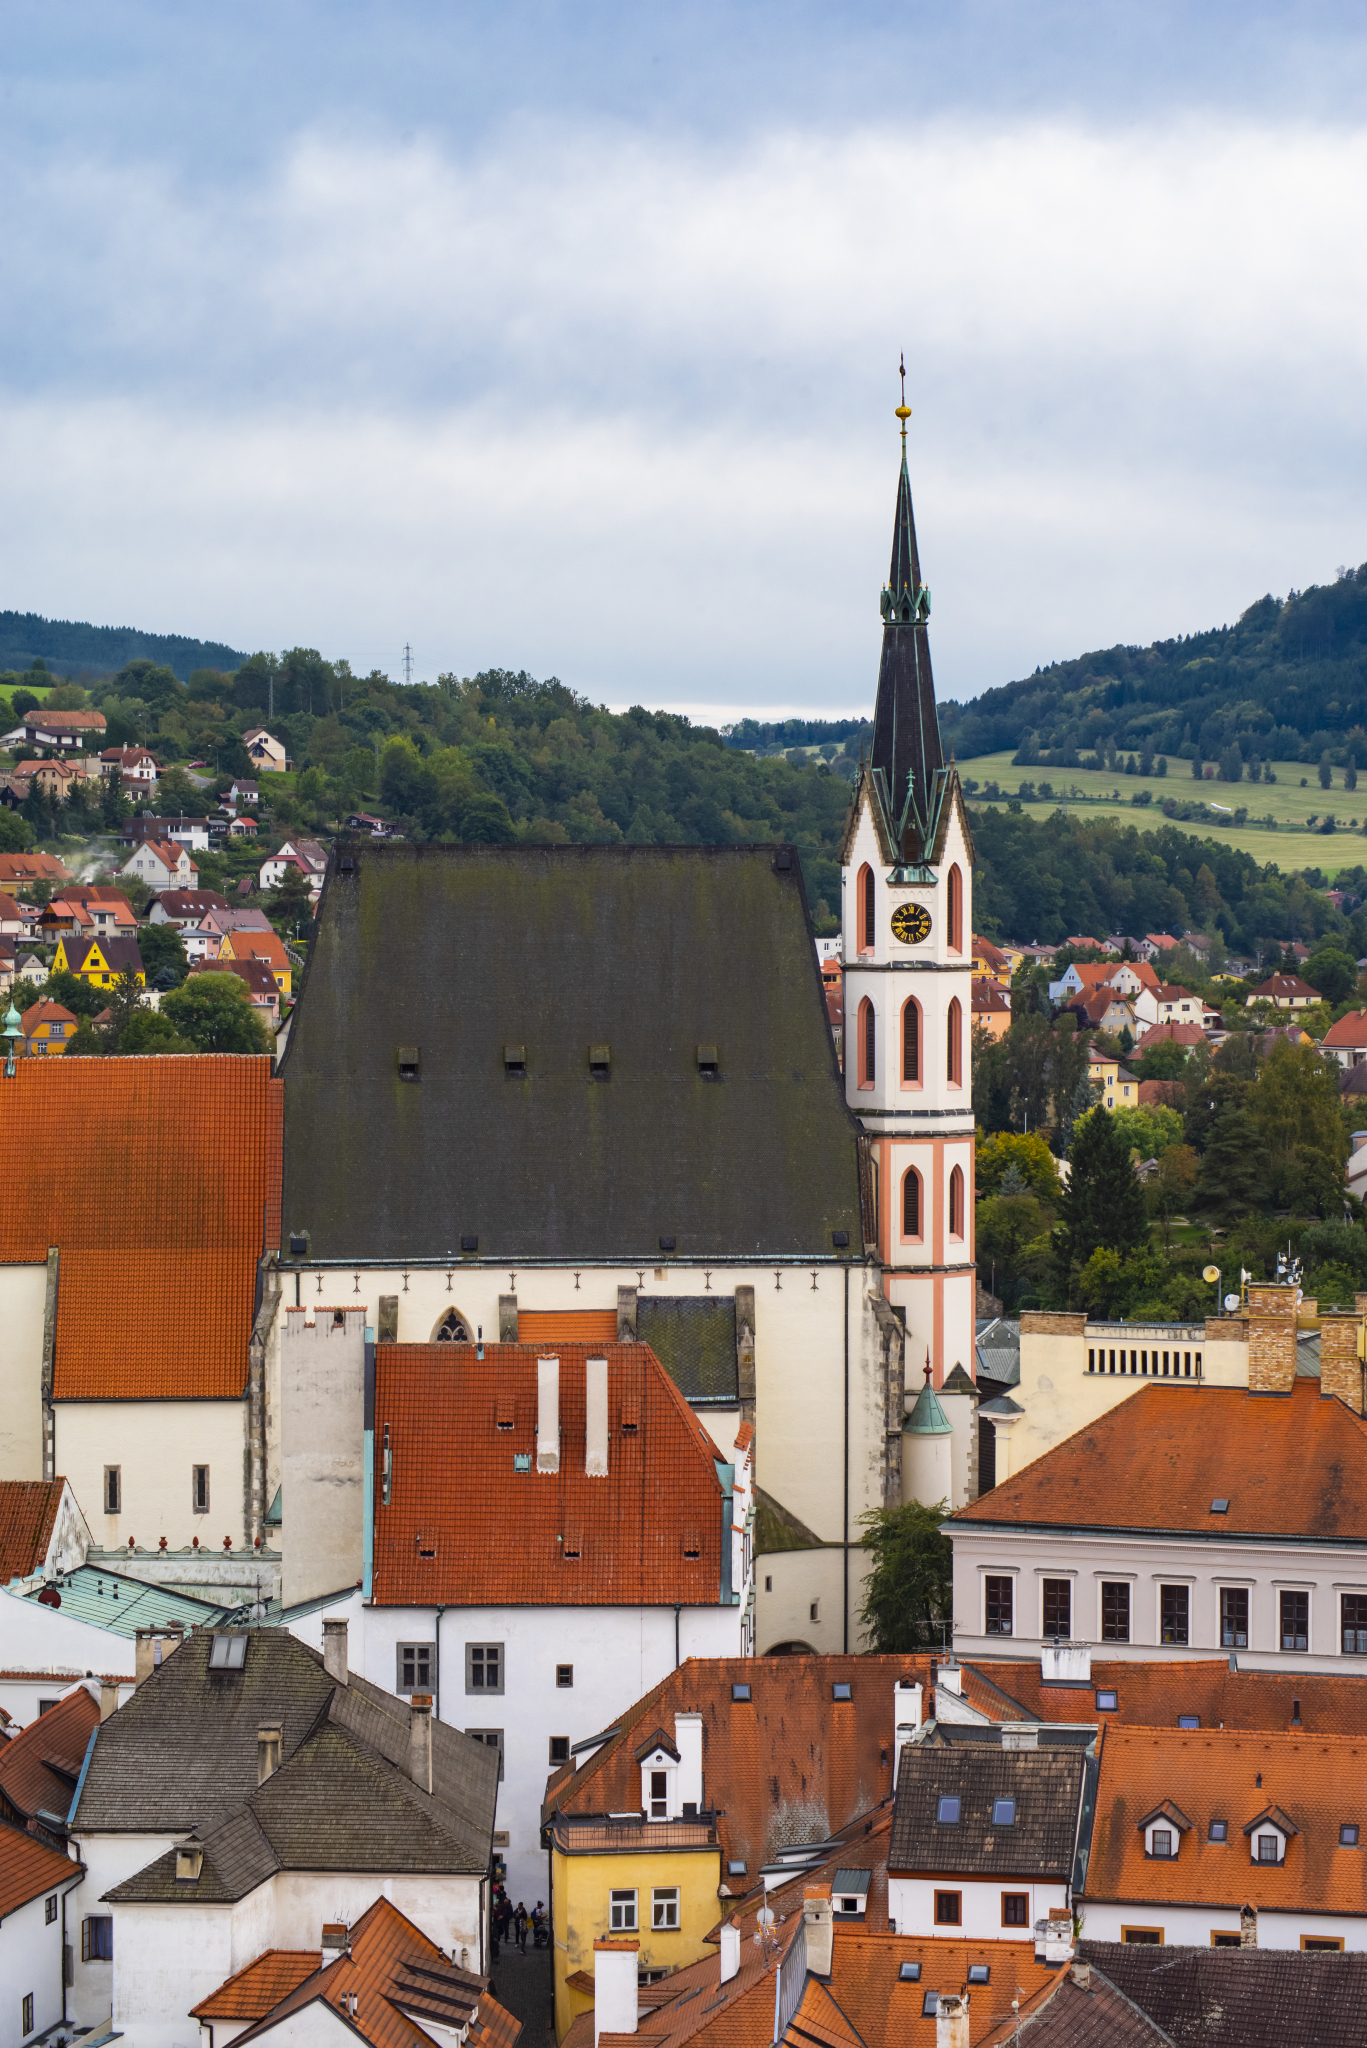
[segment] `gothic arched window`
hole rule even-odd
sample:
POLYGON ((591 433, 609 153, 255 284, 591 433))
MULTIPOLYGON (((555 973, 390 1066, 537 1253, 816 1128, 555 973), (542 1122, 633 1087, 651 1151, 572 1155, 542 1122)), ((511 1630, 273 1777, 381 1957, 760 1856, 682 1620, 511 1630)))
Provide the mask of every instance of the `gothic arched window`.
POLYGON ((961 1168, 956 1165, 951 1172, 949 1183, 949 1210, 948 1223, 949 1235, 953 1238, 962 1238, 964 1234, 964 1176, 961 1168))
POLYGON ((915 1168, 909 1168, 903 1178, 903 1205, 902 1236, 907 1239, 919 1239, 922 1234, 922 1189, 921 1176, 915 1168))
POLYGON ((865 865, 860 872, 858 884, 859 950, 864 953, 873 951, 876 944, 876 896, 874 875, 871 866, 865 865))
POLYGON ((431 1341, 444 1342, 468 1343, 472 1341, 468 1321, 455 1307, 448 1309, 438 1322, 433 1332, 431 1341))
POLYGON ((874 1007, 870 999, 864 998, 859 1005, 857 1027, 858 1084, 860 1088, 872 1089, 875 1085, 876 1069, 876 1017, 874 1007))
POLYGON ((962 1085, 962 1009, 958 997, 951 999, 947 1014, 947 1078, 950 1084, 956 1086, 962 1085))
POLYGON ((950 868, 948 876, 948 950, 959 954, 963 949, 963 892, 962 875, 956 864, 950 868))
POLYGON ((904 1083, 918 1083, 920 1079, 922 1019, 920 1005, 913 997, 905 1002, 902 1012, 902 1079, 904 1083))

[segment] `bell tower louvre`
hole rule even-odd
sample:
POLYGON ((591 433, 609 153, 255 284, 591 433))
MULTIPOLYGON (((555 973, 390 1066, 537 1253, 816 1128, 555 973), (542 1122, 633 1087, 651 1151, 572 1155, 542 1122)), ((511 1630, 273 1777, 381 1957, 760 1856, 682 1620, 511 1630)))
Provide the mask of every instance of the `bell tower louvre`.
MULTIPOLYGON (((973 840, 956 766, 943 760, 929 648, 930 592, 921 578, 907 457, 907 406, 896 408, 902 441, 889 580, 881 595, 882 645, 871 751, 862 765, 841 852, 846 1098, 864 1128, 873 1188, 877 1255, 887 1299, 905 1315, 908 1362, 929 1356, 936 1390, 975 1378, 974 1135, 970 1069, 973 840)), ((954 1500, 974 1495, 973 1401, 968 1399, 955 1458, 954 1500)))

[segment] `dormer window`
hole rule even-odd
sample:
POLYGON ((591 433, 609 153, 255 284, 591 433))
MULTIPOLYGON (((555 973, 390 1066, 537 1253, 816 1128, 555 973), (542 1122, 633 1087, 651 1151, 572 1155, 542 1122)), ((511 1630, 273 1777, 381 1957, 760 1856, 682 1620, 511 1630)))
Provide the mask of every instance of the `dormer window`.
POLYGON ((1153 1860, 1175 1860, 1180 1852, 1181 1837, 1192 1824, 1172 1801, 1165 1801, 1161 1806, 1144 1816, 1137 1824, 1143 1832, 1146 1857, 1153 1860))
POLYGON ((1280 1835, 1272 1831, 1265 1831, 1257 1834, 1254 1839, 1255 1859, 1259 1864, 1279 1864, 1283 1859, 1283 1843, 1280 1835))
POLYGON ((1155 1828, 1150 1831, 1150 1855, 1158 1859, 1171 1859, 1174 1854, 1174 1835, 1172 1829, 1155 1828))

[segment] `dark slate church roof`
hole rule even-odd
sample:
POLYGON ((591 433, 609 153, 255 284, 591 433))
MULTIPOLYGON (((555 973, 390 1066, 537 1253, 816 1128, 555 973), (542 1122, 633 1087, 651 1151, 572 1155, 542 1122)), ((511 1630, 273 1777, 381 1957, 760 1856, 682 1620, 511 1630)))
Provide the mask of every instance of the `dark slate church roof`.
POLYGON ((681 1258, 862 1256, 856 1134, 834 1058, 798 860, 791 851, 761 848, 342 846, 329 875, 286 1057, 285 1230, 307 1233, 313 1260, 442 1259, 475 1236, 481 1258, 659 1262, 665 1236, 681 1258), (589 1047, 609 1047, 610 1079, 591 1078, 589 1047), (399 1048, 418 1048, 418 1079, 400 1078, 399 1048), (506 1047, 525 1048, 525 1075, 505 1071, 506 1047), (716 1047, 716 1078, 700 1070, 699 1049, 716 1047))

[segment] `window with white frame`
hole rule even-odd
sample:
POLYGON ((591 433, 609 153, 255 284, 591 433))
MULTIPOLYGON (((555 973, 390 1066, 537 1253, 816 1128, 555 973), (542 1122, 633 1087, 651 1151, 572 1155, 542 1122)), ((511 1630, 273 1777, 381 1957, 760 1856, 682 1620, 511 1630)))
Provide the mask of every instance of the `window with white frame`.
POLYGON ((665 1751, 658 1749, 646 1758, 642 1766, 642 1810, 650 1820, 665 1820, 670 1818, 675 1810, 674 1785, 677 1761, 665 1751))
POLYGON ((652 1892, 652 1930, 657 1931, 676 1931, 680 1926, 679 1909, 679 1889, 675 1887, 655 1887, 652 1892))
POLYGON ((612 1934, 637 1932, 637 1890, 613 1889, 610 1893, 609 1929, 612 1934))

